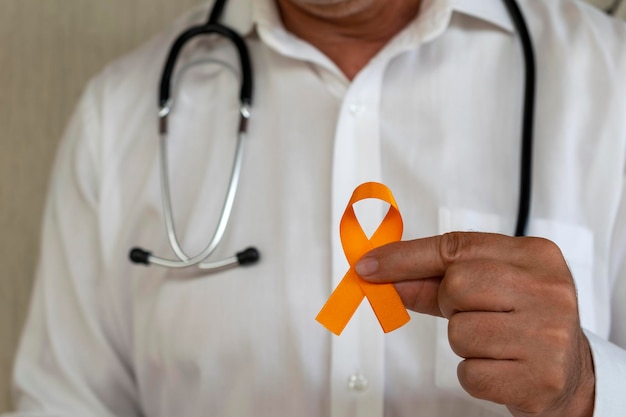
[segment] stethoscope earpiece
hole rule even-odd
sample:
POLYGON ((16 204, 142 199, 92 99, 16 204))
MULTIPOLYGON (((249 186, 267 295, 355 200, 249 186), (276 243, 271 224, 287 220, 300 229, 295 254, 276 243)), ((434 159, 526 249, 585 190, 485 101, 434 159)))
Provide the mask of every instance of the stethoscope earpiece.
POLYGON ((132 263, 150 265, 150 263, 149 259, 151 255, 151 252, 149 252, 137 247, 130 249, 129 255, 129 259, 130 259, 132 263))
POLYGON ((254 247, 250 247, 238 253, 237 252, 236 256, 239 265, 251 265, 259 261, 260 257, 259 251, 254 247))
MULTIPOLYGON (((234 257, 226 259, 226 262, 219 266, 219 268, 223 268, 236 265, 245 266, 251 265, 257 263, 260 259, 260 252, 254 247, 249 247, 241 251, 236 253, 234 257)), ((151 261, 152 253, 136 246, 129 251, 129 258, 132 263, 150 265, 151 261)), ((212 268, 202 268, 205 269, 214 269, 212 268)))

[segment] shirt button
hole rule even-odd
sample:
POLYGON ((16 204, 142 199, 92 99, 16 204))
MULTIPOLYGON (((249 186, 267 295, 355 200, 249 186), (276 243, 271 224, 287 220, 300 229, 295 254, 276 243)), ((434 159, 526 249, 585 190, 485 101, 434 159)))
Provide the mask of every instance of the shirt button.
POLYGON ((365 392, 368 388, 368 382, 367 378, 363 374, 359 373, 355 373, 348 378, 347 385, 350 390, 356 392, 365 392))
POLYGON ((364 113, 365 109, 365 105, 358 103, 354 103, 349 105, 349 110, 352 116, 357 117, 364 113))

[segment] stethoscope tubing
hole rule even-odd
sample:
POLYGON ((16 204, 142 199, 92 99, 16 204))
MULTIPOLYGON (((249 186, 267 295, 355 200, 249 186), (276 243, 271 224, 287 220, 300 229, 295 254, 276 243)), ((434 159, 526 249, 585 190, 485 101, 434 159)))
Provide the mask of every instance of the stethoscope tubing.
POLYGON ((203 264, 202 261, 210 256, 221 242, 229 222, 239 184, 243 157, 243 148, 242 144, 245 133, 239 132, 236 145, 234 161, 232 166, 228 188, 217 226, 213 236, 208 245, 197 255, 190 257, 185 253, 179 244, 173 218, 170 189, 165 136, 161 135, 160 145, 161 149, 161 184, 163 195, 162 202, 168 238, 171 246, 179 260, 172 260, 150 255, 149 262, 158 265, 173 268, 183 268, 197 264, 200 269, 210 269, 216 266, 209 263, 203 264))
POLYGON ((518 212, 515 230, 515 236, 524 236, 526 232, 531 205, 532 186, 533 146, 536 79, 536 65, 533 44, 527 24, 517 2, 513 0, 503 0, 519 35, 525 64, 525 73, 524 96, 522 123, 522 135, 520 159, 520 178, 518 208, 518 212))
POLYGON ((250 56, 245 41, 233 30, 220 24, 214 23, 207 23, 209 24, 196 26, 189 29, 182 33, 175 41, 170 50, 162 75, 159 91, 159 105, 161 109, 167 107, 171 96, 171 81, 176 62, 181 51, 185 44, 190 40, 200 35, 217 34, 229 39, 237 49, 240 60, 240 65, 242 73, 240 92, 239 97, 242 104, 250 106, 252 102, 252 97, 253 81, 250 56))
POLYGON ((615 16, 618 10, 623 2, 623 0, 613 0, 613 1, 605 10, 605 11, 608 15, 615 16))

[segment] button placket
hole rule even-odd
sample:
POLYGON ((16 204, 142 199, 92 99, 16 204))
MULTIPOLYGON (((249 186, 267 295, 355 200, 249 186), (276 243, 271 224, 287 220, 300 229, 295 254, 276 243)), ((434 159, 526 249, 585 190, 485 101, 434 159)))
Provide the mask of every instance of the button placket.
MULTIPOLYGON (((381 157, 378 107, 383 69, 378 65, 367 68, 367 73, 360 74, 350 86, 344 99, 336 130, 333 163, 332 201, 333 223, 331 232, 333 249, 333 288, 337 285, 348 267, 339 238, 339 224, 345 205, 356 186, 367 181, 381 181, 381 157)), ((364 416, 379 417, 383 415, 384 395, 384 335, 377 320, 368 303, 362 303, 340 337, 333 336, 331 344, 331 417, 364 416)), ((376 227, 384 215, 376 209, 365 213, 364 217, 358 216, 365 231, 371 223, 376 227)))

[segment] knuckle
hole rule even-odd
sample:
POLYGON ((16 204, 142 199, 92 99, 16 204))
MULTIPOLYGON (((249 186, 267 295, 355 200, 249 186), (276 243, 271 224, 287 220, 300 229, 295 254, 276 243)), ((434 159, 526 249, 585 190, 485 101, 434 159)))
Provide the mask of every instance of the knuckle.
POLYGON ((559 286, 556 290, 555 299, 560 300, 562 311, 567 314, 568 313, 574 314, 578 317, 578 299, 576 289, 572 282, 568 282, 559 286))
POLYGON ((465 360, 459 364, 457 371, 457 375, 459 382, 465 391, 472 396, 476 398, 482 399, 509 406, 515 409, 523 410, 523 415, 534 415, 545 408, 544 394, 538 394, 536 387, 532 387, 526 384, 513 383, 491 372, 487 372, 472 365, 472 360, 465 360))
POLYGON ((531 403, 538 410, 545 410, 559 402, 565 392, 569 391, 570 382, 567 374, 561 367, 553 366, 544 370, 542 379, 537 384, 534 388, 536 395, 526 404, 531 403))
POLYGON ((460 323, 457 315, 453 315, 449 320, 448 325, 448 339, 450 346, 454 353, 461 357, 467 357, 464 347, 465 338, 463 335, 462 327, 460 323))
POLYGON ((568 385, 568 377, 564 371, 560 367, 556 367, 545 377, 543 385, 544 392, 548 398, 553 398, 558 396, 564 391, 565 391, 568 385))
POLYGON ((494 382, 492 377, 485 373, 479 372, 476 368, 472 366, 472 361, 464 360, 457 366, 457 375, 459 382, 464 389, 471 395, 478 398, 484 398, 488 397, 493 388, 494 382))
POLYGON ((564 279, 558 279, 558 277, 552 276, 546 278, 543 282, 540 289, 542 293, 550 295, 549 299, 554 303, 553 307, 557 307, 561 313, 560 314, 561 319, 572 320, 570 319, 578 317, 578 299, 575 285, 573 281, 570 277, 561 277, 564 279))
POLYGON ((562 252, 559 246, 554 242, 546 238, 538 237, 528 237, 526 238, 530 248, 537 254, 538 258, 543 259, 562 259, 563 257, 562 252))
POLYGON ((452 265, 447 271, 444 278, 441 280, 438 292, 438 303, 444 317, 449 318, 458 311, 457 307, 466 292, 468 283, 466 278, 464 275, 456 265, 452 265))
POLYGON ((439 244, 439 254, 444 263, 449 265, 459 260, 467 244, 466 241, 467 239, 465 234, 461 232, 451 232, 442 235, 439 244))
POLYGON ((441 282, 440 288, 440 292, 447 295, 453 295, 463 290, 465 283, 464 275, 455 264, 446 271, 444 278, 441 282))
POLYGON ((550 333, 551 344, 553 345, 553 348, 557 354, 565 349, 573 345, 574 337, 568 329, 564 328, 554 328, 550 333))

